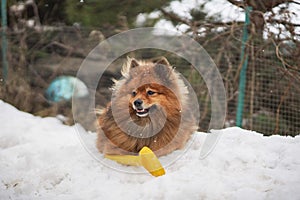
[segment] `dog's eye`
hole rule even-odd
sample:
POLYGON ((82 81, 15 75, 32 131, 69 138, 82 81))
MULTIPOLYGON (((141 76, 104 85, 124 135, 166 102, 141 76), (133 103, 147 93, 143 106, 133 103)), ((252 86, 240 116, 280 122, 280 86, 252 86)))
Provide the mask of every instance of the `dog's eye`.
POLYGON ((133 98, 134 97, 135 97, 137 93, 134 91, 132 93, 133 98))
POLYGON ((156 93, 155 92, 150 90, 148 90, 147 93, 148 95, 152 95, 156 93))

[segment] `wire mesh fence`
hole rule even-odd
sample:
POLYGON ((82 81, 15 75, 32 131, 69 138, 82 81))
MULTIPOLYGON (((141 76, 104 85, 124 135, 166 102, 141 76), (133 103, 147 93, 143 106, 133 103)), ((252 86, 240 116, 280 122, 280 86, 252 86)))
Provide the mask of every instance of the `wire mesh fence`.
MULTIPOLYGON (((41 32, 28 29, 18 33, 8 33, 8 50, 9 75, 6 84, 2 83, 0 89, 0 98, 14 105, 20 109, 41 116, 55 116, 61 113, 69 118, 67 124, 72 124, 72 114, 70 102, 50 103, 44 96, 45 89, 55 77, 62 75, 76 76, 81 63, 88 54, 104 37, 100 31, 86 28, 70 27, 63 27, 41 32)), ((243 120, 242 127, 268 135, 276 134, 293 136, 300 133, 300 60, 299 41, 285 42, 278 42, 271 39, 256 41, 253 37, 247 41, 246 52, 249 60, 247 69, 245 101, 243 109, 243 120)), ((239 27, 233 31, 216 33, 195 39, 200 43, 213 59, 222 75, 227 95, 227 115, 224 127, 235 126, 238 93, 239 76, 243 60, 240 59, 241 49, 241 32, 239 27)), ((146 59, 152 56, 165 56, 176 69, 181 72, 192 85, 197 94, 200 107, 200 118, 199 131, 207 131, 211 113, 210 95, 207 90, 205 83, 192 66, 183 59, 171 53, 157 50, 142 51, 132 52, 133 56, 146 59)), ((115 62, 102 81, 102 86, 96 94, 97 103, 103 107, 109 99, 109 89, 112 83, 111 78, 120 78, 119 70, 124 55, 120 60, 115 62)), ((114 34, 114 32, 103 32, 106 37, 114 34)))
POLYGON ((296 47, 287 47, 290 49, 286 53, 286 55, 281 55, 279 51, 284 52, 287 46, 279 49, 281 47, 276 45, 271 41, 264 46, 256 49, 256 46, 250 46, 250 59, 249 68, 247 74, 247 89, 245 111, 244 127, 250 129, 269 135, 273 134, 288 135, 295 135, 300 133, 300 122, 299 118, 300 114, 299 87, 299 62, 298 65, 298 69, 290 69, 291 65, 280 59, 284 59, 288 60, 292 55, 292 52, 296 52, 296 47))
MULTIPOLYGON (((260 132, 266 135, 280 134, 281 135, 296 135, 300 133, 300 122, 299 118, 300 114, 299 87, 300 80, 299 61, 298 57, 299 51, 299 44, 288 41, 278 43, 271 38, 263 41, 256 41, 251 37, 247 43, 246 56, 248 56, 248 62, 246 78, 246 89, 244 101, 242 127, 248 129, 260 132)), ((214 59, 223 76, 227 92, 227 102, 228 108, 226 126, 232 126, 236 124, 236 114, 238 102, 237 97, 239 92, 238 87, 238 82, 241 68, 244 60, 239 59, 242 43, 238 36, 232 35, 221 39, 222 43, 207 45, 206 49, 214 59)))

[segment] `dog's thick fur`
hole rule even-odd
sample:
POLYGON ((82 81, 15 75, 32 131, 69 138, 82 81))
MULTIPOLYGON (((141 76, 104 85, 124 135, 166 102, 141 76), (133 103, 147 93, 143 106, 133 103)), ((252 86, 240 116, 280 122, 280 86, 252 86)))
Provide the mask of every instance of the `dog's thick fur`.
POLYGON ((105 154, 136 154, 145 146, 151 148, 157 156, 165 155, 184 146, 192 133, 197 130, 197 121, 192 113, 194 112, 189 104, 189 93, 187 88, 180 76, 170 65, 168 61, 164 58, 151 61, 139 61, 129 57, 127 62, 123 67, 122 72, 123 78, 115 83, 113 90, 112 100, 100 116, 98 120, 100 127, 98 132, 97 147, 99 151, 105 154), (138 108, 141 102, 142 102, 141 108, 138 108))

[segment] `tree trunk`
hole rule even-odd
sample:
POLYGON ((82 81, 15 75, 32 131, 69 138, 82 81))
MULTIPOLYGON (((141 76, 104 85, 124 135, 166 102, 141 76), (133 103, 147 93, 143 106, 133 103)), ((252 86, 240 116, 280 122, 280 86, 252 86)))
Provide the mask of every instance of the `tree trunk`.
POLYGON ((252 6, 252 11, 250 17, 251 23, 252 21, 253 27, 252 32, 254 32, 258 37, 262 38, 263 31, 265 24, 265 22, 263 14, 267 12, 272 10, 275 7, 279 5, 284 3, 293 2, 293 0, 228 0, 228 2, 232 3, 232 4, 242 8, 244 8, 248 6, 252 6))
POLYGON ((250 19, 252 24, 253 24, 252 29, 251 27, 252 34, 254 34, 260 38, 262 38, 263 34, 264 27, 265 23, 264 17, 262 13, 257 11, 252 11, 250 15, 250 19))

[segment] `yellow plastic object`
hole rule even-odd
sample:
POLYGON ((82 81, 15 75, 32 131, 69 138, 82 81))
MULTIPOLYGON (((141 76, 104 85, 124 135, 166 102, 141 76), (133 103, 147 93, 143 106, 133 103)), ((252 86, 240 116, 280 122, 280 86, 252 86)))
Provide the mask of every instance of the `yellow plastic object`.
POLYGON ((143 147, 140 151, 138 156, 126 155, 105 155, 106 158, 113 160, 117 162, 125 165, 138 166, 142 166, 151 174, 156 177, 161 176, 165 174, 165 171, 160 162, 156 156, 151 149, 147 147, 143 147))
POLYGON ((107 158, 113 160, 121 164, 135 166, 139 166, 141 165, 140 158, 139 156, 127 155, 107 155, 106 153, 105 158, 107 158))
POLYGON ((151 149, 147 147, 144 147, 140 150, 139 155, 142 166, 154 176, 159 177, 157 176, 161 176, 165 174, 165 171, 160 162, 156 156, 151 149))

